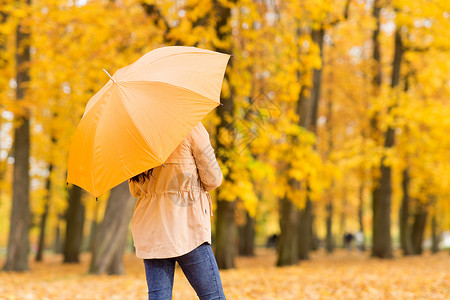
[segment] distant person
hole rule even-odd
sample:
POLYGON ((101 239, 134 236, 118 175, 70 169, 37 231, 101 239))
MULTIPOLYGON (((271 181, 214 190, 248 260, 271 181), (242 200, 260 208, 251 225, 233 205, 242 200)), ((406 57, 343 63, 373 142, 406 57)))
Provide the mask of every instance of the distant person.
POLYGON ((276 234, 272 234, 274 235, 269 236, 266 243, 266 248, 272 248, 276 250, 277 248, 279 236, 276 234))
POLYGON ((352 242, 354 237, 352 233, 350 232, 346 233, 345 232, 344 239, 344 244, 346 249, 350 251, 352 248, 352 242))
POLYGON ((355 233, 354 237, 356 245, 356 246, 360 252, 361 250, 361 252, 365 250, 364 243, 364 235, 362 231, 360 230, 355 233))
POLYGON ((220 186, 223 177, 210 142, 208 132, 200 122, 172 153, 166 161, 164 166, 159 166, 144 172, 130 179, 129 186, 131 194, 138 199, 135 208, 132 221, 132 230, 137 257, 144 260, 148 289, 148 299, 172 299, 175 265, 177 261, 199 299, 225 299, 218 267, 211 246, 211 198, 208 192, 220 186))

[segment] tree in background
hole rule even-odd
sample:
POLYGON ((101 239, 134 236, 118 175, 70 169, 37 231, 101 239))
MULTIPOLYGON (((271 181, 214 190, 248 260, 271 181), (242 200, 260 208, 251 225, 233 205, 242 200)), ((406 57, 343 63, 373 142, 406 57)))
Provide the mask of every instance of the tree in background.
MULTIPOLYGON (((30 79, 29 67, 30 59, 30 28, 25 21, 25 18, 18 18, 16 28, 16 44, 15 49, 16 71, 15 77, 17 106, 14 135, 14 163, 11 216, 10 223, 10 230, 7 251, 7 258, 3 269, 9 271, 24 271, 29 269, 28 262, 28 256, 30 248, 29 235, 30 221, 31 217, 30 210, 29 172, 30 166, 29 162, 30 158, 30 110, 23 104, 28 95, 28 86, 30 79)), ((27 16, 26 8, 32 3, 28 0, 20 3, 22 12, 27 16)))
POLYGON ((97 230, 93 245, 91 262, 89 272, 95 274, 101 274, 106 272, 111 275, 124 273, 123 256, 127 244, 127 240, 129 225, 133 212, 135 202, 129 193, 128 182, 124 182, 111 190, 106 208, 104 217, 97 230))
POLYGON ((83 191, 79 186, 71 185, 69 193, 69 205, 66 214, 66 230, 63 253, 64 255, 64 263, 77 263, 81 261, 79 257, 81 250, 81 245, 83 237, 83 233, 85 218, 85 207, 82 201, 83 191))

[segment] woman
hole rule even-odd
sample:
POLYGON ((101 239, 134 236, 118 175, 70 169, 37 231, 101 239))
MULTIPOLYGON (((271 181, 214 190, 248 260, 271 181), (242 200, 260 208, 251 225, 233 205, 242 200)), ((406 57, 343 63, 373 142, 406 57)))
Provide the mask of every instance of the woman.
POLYGON ((212 212, 211 199, 208 192, 219 186, 222 181, 222 174, 209 139, 209 134, 200 122, 180 144, 165 162, 163 166, 156 167, 129 179, 129 186, 131 194, 138 199, 132 221, 132 230, 137 257, 144 259, 145 268, 149 294, 149 299, 171 299, 174 277, 175 261, 180 265, 185 275, 200 299, 225 299, 217 264, 211 248, 211 229, 210 216, 212 212))

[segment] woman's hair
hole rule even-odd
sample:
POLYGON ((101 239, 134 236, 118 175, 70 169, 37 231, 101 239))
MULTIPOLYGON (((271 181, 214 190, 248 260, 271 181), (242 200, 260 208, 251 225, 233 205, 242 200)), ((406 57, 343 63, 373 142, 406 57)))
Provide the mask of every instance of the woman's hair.
POLYGON ((152 174, 153 168, 136 175, 129 180, 137 183, 142 182, 143 182, 147 179, 149 179, 152 174))

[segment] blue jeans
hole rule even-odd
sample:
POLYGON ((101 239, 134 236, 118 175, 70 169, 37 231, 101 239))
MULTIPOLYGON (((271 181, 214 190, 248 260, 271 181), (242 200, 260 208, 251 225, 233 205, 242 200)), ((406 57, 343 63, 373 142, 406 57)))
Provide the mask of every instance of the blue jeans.
POLYGON ((145 269, 149 294, 149 299, 156 299, 160 300, 171 299, 174 279, 175 263, 177 261, 183 272, 201 300, 220 299, 226 299, 224 294, 217 264, 210 245, 206 242, 190 252, 181 256, 171 258, 159 259, 144 259, 145 269))

